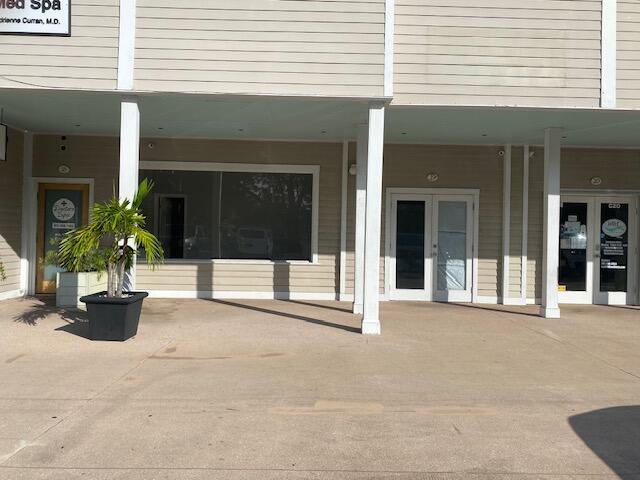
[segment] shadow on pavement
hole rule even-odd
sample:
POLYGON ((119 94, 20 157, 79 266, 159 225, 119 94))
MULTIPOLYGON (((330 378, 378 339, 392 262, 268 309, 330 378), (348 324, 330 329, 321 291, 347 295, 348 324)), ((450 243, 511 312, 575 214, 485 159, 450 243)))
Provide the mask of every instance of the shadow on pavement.
POLYGON ((270 315, 274 315, 297 320, 303 321, 308 323, 330 327, 343 330, 354 333, 360 333, 360 328, 354 327, 347 325, 339 324, 323 320, 296 314, 269 309, 243 303, 239 303, 223 300, 215 299, 210 301, 223 305, 239 308, 262 313, 270 315))
POLYGON ((621 406, 592 411, 576 415, 569 418, 569 424, 586 445, 613 471, 623 480, 640 479, 640 406, 621 406))

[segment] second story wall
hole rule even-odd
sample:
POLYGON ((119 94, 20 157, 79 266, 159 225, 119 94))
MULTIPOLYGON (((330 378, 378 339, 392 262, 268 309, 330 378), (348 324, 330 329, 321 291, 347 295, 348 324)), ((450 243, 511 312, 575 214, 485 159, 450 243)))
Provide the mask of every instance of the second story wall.
POLYGON ((395 31, 395 104, 501 105, 598 107, 600 99, 600 62, 601 0, 534 0, 527 2, 508 0, 396 0, 395 31))
POLYGON ((179 91, 213 93, 340 96, 383 96, 385 0, 304 0, 192 0, 185 2, 170 0, 137 0, 137 20, 135 89, 145 91, 179 91))
POLYGON ((640 108, 640 2, 636 0, 617 0, 617 106, 624 108, 640 108))
POLYGON ((71 37, 0 35, 0 88, 50 88, 73 89, 110 90, 116 89, 119 24, 119 0, 73 0, 71 11, 71 37))

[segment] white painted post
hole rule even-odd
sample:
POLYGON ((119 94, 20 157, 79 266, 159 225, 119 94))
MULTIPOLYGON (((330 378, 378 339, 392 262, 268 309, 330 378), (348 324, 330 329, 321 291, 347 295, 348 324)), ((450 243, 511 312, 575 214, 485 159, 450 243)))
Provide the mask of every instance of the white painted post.
POLYGON ((32 287, 30 261, 31 255, 30 248, 32 237, 36 235, 31 228, 32 223, 31 219, 36 209, 32 201, 32 177, 33 155, 33 134, 25 130, 23 144, 23 165, 22 188, 22 214, 21 225, 22 229, 21 242, 20 281, 20 290, 22 295, 34 294, 34 288, 32 287))
POLYGON ((368 137, 369 133, 367 124, 358 125, 357 138, 357 149, 356 196, 355 256, 354 295, 353 314, 363 314, 364 279, 365 236, 366 199, 368 146, 368 137))
POLYGON ((346 291, 346 259, 347 229, 347 207, 349 164, 348 166, 349 154, 349 142, 345 140, 343 143, 342 153, 341 206, 340 235, 340 252, 339 275, 339 292, 338 299, 342 301, 346 291))
POLYGON ((523 170, 522 210, 522 240, 521 275, 521 300, 523 305, 527 305, 528 263, 528 233, 529 211, 529 180, 530 158, 530 149, 529 145, 524 145, 523 170))
MULTIPOLYGON (((121 102, 120 156, 119 173, 119 198, 122 202, 125 199, 132 200, 138 186, 139 156, 140 132, 140 113, 137 99, 130 97, 124 97, 121 102)), ((135 262, 133 267, 127 274, 125 281, 125 289, 129 291, 135 290, 135 262)))
POLYGON ((562 128, 553 127, 545 129, 544 174, 544 195, 543 200, 544 206, 543 229, 543 280, 542 301, 540 315, 546 318, 560 318, 560 312, 558 300, 559 235, 560 209, 560 180, 561 142, 562 128))
POLYGON ((365 251, 364 268, 364 287, 362 333, 379 335, 381 331, 379 315, 379 283, 381 231, 383 160, 384 137, 384 121, 385 109, 382 103, 370 104, 369 111, 367 180, 366 185, 365 251))
POLYGON ((502 304, 509 304, 510 258, 510 225, 511 219, 510 215, 511 203, 511 175, 512 147, 509 143, 505 148, 503 160, 503 207, 502 230, 503 235, 502 248, 503 259, 502 264, 502 304))

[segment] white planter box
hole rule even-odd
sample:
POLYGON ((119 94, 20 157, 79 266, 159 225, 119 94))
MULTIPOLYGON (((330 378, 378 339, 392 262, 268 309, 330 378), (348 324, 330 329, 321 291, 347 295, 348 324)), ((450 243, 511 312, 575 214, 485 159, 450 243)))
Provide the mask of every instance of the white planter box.
POLYGON ((80 297, 105 290, 107 289, 107 272, 83 272, 75 273, 67 272, 57 273, 56 307, 79 307, 84 305, 79 300, 80 297))

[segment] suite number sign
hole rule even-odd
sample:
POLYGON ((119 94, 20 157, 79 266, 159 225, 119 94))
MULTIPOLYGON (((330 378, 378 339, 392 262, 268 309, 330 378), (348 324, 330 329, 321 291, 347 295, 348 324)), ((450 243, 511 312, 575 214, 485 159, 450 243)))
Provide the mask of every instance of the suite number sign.
POLYGON ((0 34, 17 35, 70 36, 70 0, 0 0, 0 34))

